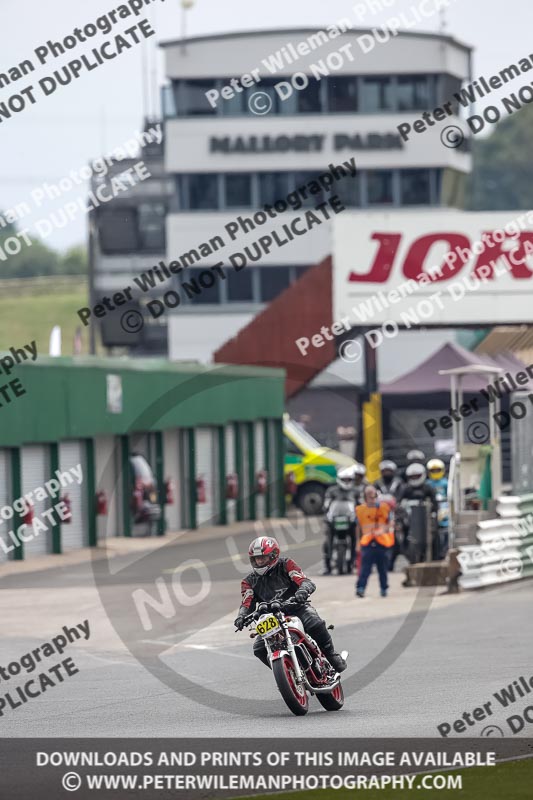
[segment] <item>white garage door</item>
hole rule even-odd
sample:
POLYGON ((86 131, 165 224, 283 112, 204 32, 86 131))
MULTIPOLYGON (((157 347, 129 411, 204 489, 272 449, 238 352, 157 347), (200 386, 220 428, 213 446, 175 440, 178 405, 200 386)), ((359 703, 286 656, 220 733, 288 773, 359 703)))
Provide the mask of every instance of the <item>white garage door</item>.
MULTIPOLYGON (((235 443, 234 428, 232 422, 225 426, 225 454, 226 470, 225 477, 230 474, 234 474, 237 472, 235 460, 235 443)), ((229 499, 226 501, 227 517, 227 522, 230 524, 236 521, 236 500, 229 499)))
POLYGON ((270 478, 269 483, 269 487, 271 502, 271 507, 273 516, 279 516, 280 514, 276 489, 277 469, 277 435, 276 420, 268 420, 269 438, 270 457, 269 474, 270 478))
MULTIPOLYGON (((255 462, 255 468, 254 473, 257 482, 257 474, 262 470, 268 471, 265 459, 264 434, 264 425, 262 421, 256 421, 254 424, 255 462)), ((266 494, 256 493, 256 519, 263 519, 266 515, 266 494)), ((267 474, 267 492, 268 490, 268 481, 271 477, 267 474)))
MULTIPOLYGON (((39 519, 47 527, 46 531, 39 529, 31 540, 24 543, 24 558, 27 559, 33 556, 51 552, 51 523, 41 517, 42 513, 51 506, 49 494, 43 501, 35 498, 35 490, 43 488, 46 481, 50 479, 50 455, 48 446, 44 445, 21 447, 21 461, 22 495, 33 493, 31 500, 34 507, 34 517, 39 519)), ((27 537, 30 533, 29 526, 23 533, 27 537)))
POLYGON ((62 523, 61 532, 62 552, 88 546, 88 521, 86 471, 85 446, 81 441, 73 441, 61 442, 59 446, 59 467, 62 473, 69 473, 73 479, 71 483, 62 490, 61 495, 67 494, 70 501, 72 513, 72 521, 68 523, 62 523), (80 468, 82 478, 79 484, 79 478, 80 468))
POLYGON ((95 492, 104 491, 107 499, 107 507, 108 511, 106 516, 97 516, 97 531, 98 539, 123 535, 122 524, 122 485, 120 475, 120 440, 112 436, 96 437, 94 441, 96 482, 95 492))
POLYGON ((197 525, 215 525, 218 519, 218 496, 216 476, 217 454, 216 430, 209 428, 196 428, 195 433, 195 456, 196 478, 203 478, 205 483, 206 503, 197 503, 197 525))
POLYGON ((246 520, 250 518, 250 497, 249 460, 250 458, 248 444, 248 432, 246 423, 239 423, 239 433, 241 445, 241 454, 242 452, 241 465, 242 494, 243 500, 243 519, 246 520))
POLYGON ((177 429, 163 431, 163 452, 164 472, 163 477, 165 481, 169 479, 174 502, 164 506, 167 532, 173 532, 178 531, 181 527, 181 507, 180 509, 181 495, 180 458, 179 445, 181 438, 177 429))
MULTIPOLYGON (((0 509, 6 506, 11 507, 12 500, 11 485, 11 463, 9 450, 0 449, 0 509)), ((8 535, 9 530, 14 530, 13 519, 5 520, 0 517, 0 535, 3 546, 0 543, 0 562, 4 562, 13 556, 9 548, 14 546, 8 535)))

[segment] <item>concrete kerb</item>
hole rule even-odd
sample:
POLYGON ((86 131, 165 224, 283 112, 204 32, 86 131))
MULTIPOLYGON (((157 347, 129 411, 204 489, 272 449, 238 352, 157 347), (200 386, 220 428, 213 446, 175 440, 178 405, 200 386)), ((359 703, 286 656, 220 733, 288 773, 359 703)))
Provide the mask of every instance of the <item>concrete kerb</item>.
MULTIPOLYGON (((147 656, 147 630, 139 630, 136 638, 131 632, 131 615, 123 613, 128 606, 139 615, 138 608, 134 607, 131 585, 136 583, 139 559, 113 576, 108 560, 93 553, 92 564, 96 587, 103 607, 114 630, 137 661, 164 685, 181 695, 212 709, 242 716, 257 717, 259 713, 256 701, 228 695, 198 684, 181 674, 161 660, 160 656, 169 649, 168 634, 171 629, 167 620, 180 617, 175 608, 163 576, 159 573, 155 581, 155 595, 159 590, 159 609, 166 622, 155 621, 167 637, 165 643, 157 644, 157 633, 150 628, 151 645, 147 656), (124 587, 124 602, 117 605, 116 594, 117 584, 124 587), (116 591, 110 596, 106 590, 109 585, 116 591), (136 566, 131 571, 131 580, 127 581, 130 566, 136 566), (120 614, 115 613, 120 606, 120 614)), ((351 676, 343 680, 345 696, 356 693, 375 681, 389 669, 407 648, 420 629, 429 611, 436 588, 420 587, 406 617, 392 638, 374 658, 351 676)), ((170 408, 174 408, 198 393, 199 377, 194 377, 185 383, 170 390, 151 404, 130 426, 130 430, 149 430, 170 408)), ((214 623, 236 609, 238 602, 238 586, 242 574, 235 570, 236 600, 234 609, 211 605, 214 623)), ((211 387, 228 382, 247 380, 246 376, 217 374, 215 369, 211 387)), ((182 572, 187 568, 195 569, 204 584, 202 570, 190 562, 175 568, 182 572)), ((306 375, 307 371, 301 364, 286 365, 293 373, 306 375)), ((150 564, 151 552, 141 557, 145 566, 150 564)), ((188 603, 183 601, 181 619, 185 619, 188 603)), ((112 457, 105 469, 108 479, 111 472, 112 457)), ((208 573, 208 590, 202 601, 210 594, 211 581, 208 573)), ((266 362, 256 366, 275 367, 279 365, 266 362)), ((179 644, 180 634, 174 630, 176 638, 172 645, 179 644)), ((217 566, 211 568, 216 580, 217 566)), ((303 561, 302 568, 307 569, 308 565, 303 561)), ((176 541, 163 543, 163 547, 176 541)), ((268 529, 268 519, 264 522, 268 529)), ((181 638, 187 638, 186 632, 181 638)))
MULTIPOLYGON (((168 532, 162 537, 131 537, 117 536, 107 537, 99 540, 96 548, 84 547, 60 554, 46 554, 33 557, 29 560, 16 561, 10 560, 0 564, 0 578, 13 575, 44 571, 60 567, 74 566, 96 559, 111 559, 118 556, 133 555, 139 553, 156 551, 163 545, 168 546, 178 542, 185 544, 193 542, 201 542, 215 540, 230 535, 238 535, 248 532, 253 535, 253 521, 244 521, 222 526, 211 526, 194 530, 186 529, 182 531, 168 532)), ((271 518, 271 522, 276 525, 282 524, 288 518, 271 518)))

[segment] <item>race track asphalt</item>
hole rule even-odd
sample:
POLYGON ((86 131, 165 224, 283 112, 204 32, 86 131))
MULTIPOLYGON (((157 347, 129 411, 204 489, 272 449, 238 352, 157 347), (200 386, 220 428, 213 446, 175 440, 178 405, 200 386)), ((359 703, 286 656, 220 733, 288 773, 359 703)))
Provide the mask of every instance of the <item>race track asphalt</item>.
MULTIPOLYGON (((285 706, 269 671, 253 657, 246 632, 236 634, 232 624, 239 602, 239 583, 248 566, 242 556, 258 527, 206 541, 190 535, 183 541, 158 540, 155 550, 42 571, 1 577, 0 589, 2 644, 0 665, 5 665, 60 633, 63 626, 89 620, 90 640, 69 645, 61 658, 72 657, 80 672, 16 709, 3 708, 2 736, 168 737, 296 735, 300 736, 407 737, 438 736, 437 726, 493 700, 492 715, 472 725, 461 735, 479 736, 489 723, 508 731, 506 718, 528 704, 527 697, 518 699, 511 710, 498 706, 491 695, 516 679, 533 676, 533 638, 531 634, 532 581, 519 582, 479 592, 444 595, 442 589, 403 589, 400 574, 392 575, 389 598, 380 599, 375 574, 363 601, 353 596, 353 577, 320 577, 321 532, 315 523, 289 523, 285 531, 286 549, 318 584, 313 604, 334 628, 336 647, 350 650, 349 668, 343 677, 347 695, 345 706, 339 713, 326 713, 313 697, 309 715, 296 719, 285 706)), ((26 673, 0 682, 2 695, 25 682, 26 673)), ((29 678, 60 660, 51 656, 29 678)), ((525 725, 522 736, 532 736, 533 725, 525 725)))

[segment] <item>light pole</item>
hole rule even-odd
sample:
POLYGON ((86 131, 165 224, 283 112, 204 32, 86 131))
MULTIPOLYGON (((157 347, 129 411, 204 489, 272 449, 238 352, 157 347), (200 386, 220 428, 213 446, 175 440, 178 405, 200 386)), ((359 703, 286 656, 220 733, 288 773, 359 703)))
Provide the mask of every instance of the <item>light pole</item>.
POLYGON ((181 18, 181 32, 182 46, 181 48, 182 54, 186 54, 186 34, 187 12, 189 10, 193 7, 195 0, 181 0, 182 13, 181 18))

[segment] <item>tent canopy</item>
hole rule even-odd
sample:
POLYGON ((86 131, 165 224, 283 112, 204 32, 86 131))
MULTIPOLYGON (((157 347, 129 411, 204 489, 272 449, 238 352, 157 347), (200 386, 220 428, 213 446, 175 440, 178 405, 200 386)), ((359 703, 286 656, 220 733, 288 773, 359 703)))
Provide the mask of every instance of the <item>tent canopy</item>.
MULTIPOLYGON (((491 356, 473 353, 453 342, 448 342, 424 361, 417 367, 406 374, 390 382, 380 385, 380 392, 384 395, 410 395, 449 392, 450 388, 450 375, 441 375, 438 371, 471 366, 478 366, 498 367, 502 369, 501 378, 508 373, 514 378, 518 372, 524 371, 526 365, 511 353, 502 354, 491 356)), ((465 392, 478 392, 487 386, 487 380, 494 381, 498 376, 487 378, 481 371, 479 375, 468 375, 463 377, 462 385, 465 392)), ((533 381, 531 380, 526 385, 518 387, 523 390, 533 390, 533 381)))

